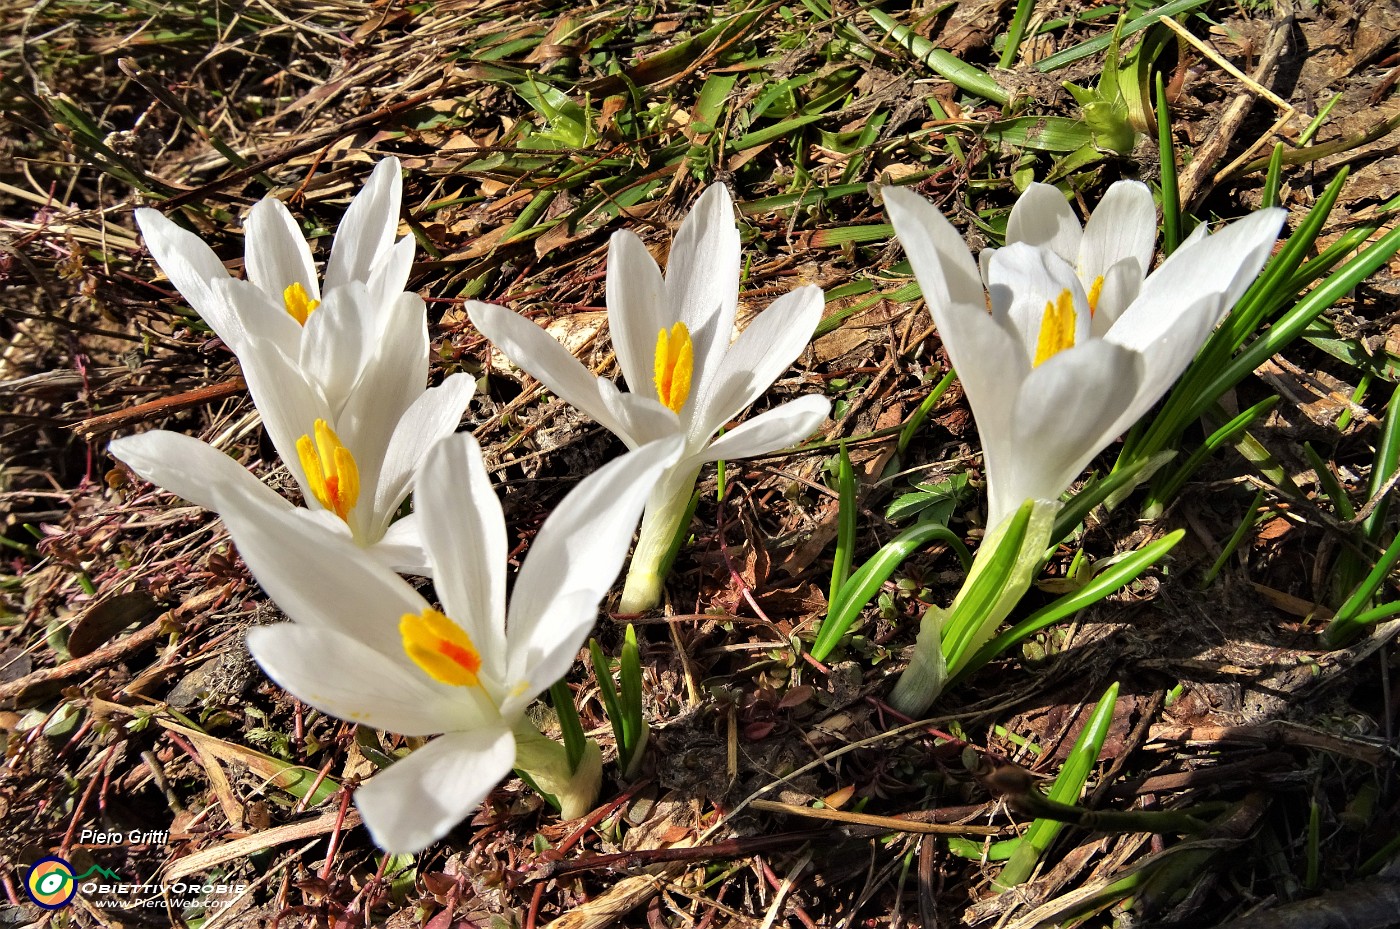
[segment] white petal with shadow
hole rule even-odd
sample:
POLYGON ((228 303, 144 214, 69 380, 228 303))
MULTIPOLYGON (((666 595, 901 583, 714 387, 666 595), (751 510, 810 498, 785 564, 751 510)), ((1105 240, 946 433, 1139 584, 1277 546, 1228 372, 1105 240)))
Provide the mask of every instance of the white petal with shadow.
POLYGON ((515 737, 503 724, 467 732, 453 732, 439 737, 371 778, 356 793, 355 800, 374 842, 392 854, 416 853, 444 836, 476 808, 511 769, 515 760, 515 737))

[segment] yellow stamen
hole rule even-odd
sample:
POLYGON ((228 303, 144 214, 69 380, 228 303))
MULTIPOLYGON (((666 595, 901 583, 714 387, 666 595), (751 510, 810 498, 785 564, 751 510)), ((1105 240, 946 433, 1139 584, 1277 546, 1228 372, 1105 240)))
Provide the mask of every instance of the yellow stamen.
POLYGON ((1091 319, 1096 311, 1097 304, 1100 298, 1104 284, 1104 277, 1099 274, 1092 283, 1088 292, 1087 298, 1091 319))
POLYGON ((352 453, 343 444, 324 419, 316 419, 314 426, 314 442, 311 435, 303 435, 297 442, 298 455, 311 492, 317 501, 345 521, 357 502, 360 489, 358 469, 352 453))
POLYGON ((399 628, 405 652, 428 675, 439 682, 454 686, 478 686, 481 657, 467 632, 442 613, 431 608, 425 608, 421 614, 403 614, 399 628))
POLYGON ((1054 302, 1047 301, 1037 342, 1037 346, 1033 366, 1038 366, 1046 360, 1063 350, 1073 347, 1075 335, 1075 315, 1071 291, 1066 288, 1054 302))
POLYGON ((319 307, 320 301, 311 299, 303 285, 298 281, 286 287, 283 293, 284 304, 287 311, 300 325, 305 325, 309 315, 319 307))
POLYGON ((692 341, 687 327, 681 322, 676 322, 669 333, 664 328, 659 331, 656 346, 654 365, 654 378, 659 400, 674 412, 679 413, 688 399, 694 362, 692 341))

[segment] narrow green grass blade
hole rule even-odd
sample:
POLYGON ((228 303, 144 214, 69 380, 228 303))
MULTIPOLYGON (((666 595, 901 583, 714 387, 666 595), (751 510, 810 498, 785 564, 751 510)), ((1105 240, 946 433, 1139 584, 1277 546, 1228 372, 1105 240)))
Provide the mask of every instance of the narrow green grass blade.
POLYGON ((1154 488, 1154 499, 1162 505, 1169 504, 1199 467, 1213 452, 1231 442, 1277 404, 1280 398, 1275 394, 1246 409, 1215 430, 1207 439, 1185 462, 1162 480, 1159 487, 1154 488))
POLYGON ((1161 199, 1163 215, 1163 255, 1168 256, 1174 252, 1182 240, 1181 213, 1175 154, 1171 126, 1171 117, 1161 72, 1155 74, 1155 102, 1158 129, 1161 199))
POLYGON ((559 723, 569 765, 571 771, 576 771, 586 748, 586 737, 573 698, 573 694, 566 681, 560 680, 550 687, 550 695, 559 723))
POLYGON ((1121 468, 1117 467, 1106 477, 1094 477, 1079 491, 1068 500, 1057 516, 1051 535, 1051 544, 1057 544, 1070 536, 1096 506, 1110 500, 1120 500, 1141 483, 1149 479, 1176 455, 1176 451, 1165 451, 1148 458, 1139 459, 1121 468))
POLYGON ((874 8, 867 8, 863 11, 873 21, 897 44, 935 72, 965 91, 1000 105, 1005 105, 1010 99, 1010 94, 985 72, 965 62, 904 26, 882 11, 874 8))
POLYGON ((1325 281, 1312 290, 1209 381, 1193 404, 1192 420, 1210 403, 1237 385, 1267 359, 1284 348, 1300 335, 1310 322, 1383 266, 1400 250, 1400 227, 1396 227, 1341 267, 1325 281))
POLYGON ((630 768, 633 754, 639 745, 643 723, 642 685, 640 655, 634 626, 629 623, 625 632, 619 666, 620 696, 626 740, 622 767, 624 771, 630 768))
POLYGON ((900 533, 853 573, 842 586, 840 597, 828 611, 828 619, 822 625, 810 651, 815 660, 824 661, 836 647, 874 594, 902 563, 917 550, 935 540, 943 541, 955 550, 966 566, 972 557, 958 536, 941 523, 931 521, 918 523, 900 533))
POLYGON ((952 384, 956 377, 956 371, 950 368, 949 370, 910 417, 901 431, 896 451, 896 456, 903 457, 910 443, 929 414, 952 384))
POLYGON ((1023 547, 1039 505, 1029 499, 1009 521, 1000 539, 992 542, 995 546, 992 556, 952 606, 941 631, 941 647, 949 673, 956 673, 964 667, 968 656, 982 634, 988 617, 1006 613, 998 608, 1015 585, 1013 579, 1025 555, 1023 547))
POLYGON ((1103 599, 1137 578, 1149 567, 1162 559, 1184 536, 1184 530, 1177 530, 1151 543, 1097 575, 1087 584, 1078 590, 1062 596, 1000 634, 981 648, 959 673, 959 677, 977 670, 1029 637, 1050 626, 1064 621, 1079 611, 1103 599))
MULTIPOLYGON (((1097 54, 1107 48, 1111 41, 1111 35, 1102 35, 1049 56, 1036 64, 1036 68, 1044 74, 1097 54)), ((1128 22, 1121 33, 1124 38, 1158 23, 1160 16, 1172 17, 1208 4, 1209 0, 1173 0, 1168 3, 1151 10, 1128 22)))
POLYGON ((757 147, 778 139, 786 139, 792 136, 802 127, 827 117, 826 113, 817 112, 800 116, 746 134, 730 141, 727 147, 730 151, 738 152, 757 147))
POLYGON ((843 442, 839 449, 837 483, 838 487, 838 523, 836 553, 834 557, 829 591, 827 620, 831 620, 832 612, 850 572, 856 535, 856 485, 847 447, 843 442))
POLYGON ((1367 606, 1384 584, 1400 559, 1400 536, 1396 537, 1386 549, 1371 571, 1337 612, 1323 634, 1323 642, 1329 648, 1341 647, 1355 640, 1365 631, 1366 626, 1357 620, 1366 613, 1367 606))
MULTIPOLYGON (((1120 684, 1114 682, 1099 700, 1048 794, 1052 802, 1072 805, 1077 801, 1110 730, 1120 684)), ((1041 857, 1065 825, 1055 819, 1036 819, 1021 837, 1021 842, 994 883, 997 889, 1004 890, 1018 885, 1029 879, 1041 857)))
POLYGON ((999 60, 999 67, 1006 69, 1012 68, 1015 63, 1026 29, 1028 21, 1035 5, 1034 0, 1018 0, 1015 12, 1008 30, 1004 47, 999 60))
POLYGON ((1297 145, 1302 146, 1307 146, 1321 127, 1333 108, 1342 97, 1342 92, 1338 91, 1319 111, 1318 114, 1299 137, 1297 145))
POLYGON ((1261 207, 1279 206, 1279 194, 1281 183, 1282 157, 1284 150, 1284 143, 1276 143, 1270 161, 1261 198, 1261 207))
MULTIPOLYGON (((1368 489, 1368 498, 1374 498, 1383 493, 1384 489, 1394 474, 1400 461, 1400 384, 1396 385, 1388 405, 1382 433, 1374 454, 1368 489)), ((1362 526, 1368 540, 1379 548, 1390 508, 1388 499, 1382 497, 1363 522, 1362 526)))
POLYGON ((607 659, 596 639, 590 638, 588 646, 591 664, 602 702, 620 752, 626 741, 625 715, 622 708, 607 659))
POLYGON ((1311 442, 1303 442, 1303 450, 1318 478, 1322 495, 1331 503, 1338 518, 1344 521, 1351 521, 1355 516, 1355 511, 1348 496, 1330 465, 1312 446, 1311 442))
POLYGON ((1344 167, 1318 200, 1293 235, 1289 236, 1282 247, 1243 296, 1208 343, 1204 355, 1219 360, 1238 349, 1264 322, 1272 307, 1278 307, 1297 293, 1285 291, 1284 285, 1299 267, 1315 242, 1341 193, 1348 170, 1344 167))
POLYGON ((1261 488, 1255 495, 1245 517, 1226 543, 1218 557, 1204 576, 1200 585, 1201 589, 1209 588, 1230 558, 1237 550, 1253 527, 1261 517, 1260 509, 1264 498, 1264 492, 1261 488))

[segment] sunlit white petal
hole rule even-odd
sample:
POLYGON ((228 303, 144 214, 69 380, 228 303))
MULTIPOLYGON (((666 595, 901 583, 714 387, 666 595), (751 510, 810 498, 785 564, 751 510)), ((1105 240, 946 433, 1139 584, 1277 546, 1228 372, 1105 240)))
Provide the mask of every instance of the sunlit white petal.
POLYGON ((594 620, 598 602, 615 581, 649 492, 663 471, 677 460, 683 448, 681 437, 673 435, 609 463, 580 482, 549 516, 537 535, 518 574, 508 613, 508 634, 512 664, 508 680, 528 680, 542 690, 560 675, 552 668, 539 668, 540 659, 562 643, 572 643, 575 651, 582 644, 594 620))
POLYGON ((811 285, 798 288, 780 297, 753 319, 724 354, 696 401, 699 413, 691 428, 691 440, 703 442, 762 395, 779 376, 790 367, 807 345, 822 316, 824 299, 820 288, 811 285))
POLYGON ((712 184, 701 195, 683 221, 671 246, 665 279, 665 303, 670 309, 662 324, 680 320, 688 329, 695 348, 693 393, 702 393, 719 357, 729 347, 737 306, 741 251, 732 198, 724 184, 712 184))
POLYGON ((396 660, 354 638, 335 631, 292 622, 254 628, 247 631, 246 640, 250 652, 269 677, 304 702, 336 718, 403 735, 422 736, 489 725, 494 711, 489 704, 464 701, 462 689, 439 684, 408 663, 396 660))
POLYGON ((304 510, 273 508, 241 494, 217 494, 216 505, 246 564, 270 596, 293 621, 350 636, 386 655, 403 654, 396 622, 405 614, 419 614, 428 604, 401 578, 377 562, 345 536, 327 532, 325 527, 304 510))
POLYGON ((529 373, 560 398, 584 411, 606 428, 628 441, 630 437, 607 403, 601 397, 597 378, 562 345, 538 325, 502 307, 469 300, 467 310, 472 322, 506 357, 529 373))
POLYGON ((664 319, 662 313, 666 298, 666 288, 660 269, 640 239, 629 230, 619 230, 609 240, 605 288, 609 322, 609 334, 630 393, 656 399, 653 362, 657 333, 670 325, 673 320, 664 319))
POLYGON ((433 563, 435 584, 446 614, 469 633, 487 666, 499 668, 504 676, 508 652, 505 633, 507 536, 502 508, 489 479, 478 442, 466 433, 436 443, 424 461, 420 477, 425 505, 419 512, 425 546, 433 563))
POLYGON ((398 158, 386 157, 376 165, 362 190, 356 195, 337 229, 326 270, 324 288, 326 292, 351 281, 367 282, 376 262, 393 243, 400 210, 402 181, 398 158))
POLYGON ((441 838, 478 806, 515 764, 516 741, 508 726, 502 725, 443 735, 373 777, 356 791, 356 804, 373 839, 382 849, 397 854, 415 853, 441 838))
POLYGON ((266 197, 252 207, 245 222, 246 249, 245 254, 245 268, 248 281, 274 300, 285 292, 288 287, 298 283, 312 300, 320 300, 321 292, 310 249, 292 214, 282 202, 272 197, 266 197))
POLYGON ((1062 193, 1052 185, 1032 182, 1017 200, 1008 218, 1005 240, 1007 245, 1018 243, 1048 248, 1072 266, 1077 261, 1084 232, 1062 193))
POLYGON ((117 439, 110 443, 110 451, 141 477, 199 506, 213 510, 221 494, 246 496, 255 499, 259 505, 274 509, 291 509, 291 504, 256 478, 253 474, 227 455, 204 442, 189 436, 164 430, 154 431, 117 439))
POLYGON ((715 461, 723 459, 741 459, 774 452, 793 445, 812 435, 830 414, 831 404, 827 398, 814 394, 801 397, 751 418, 712 442, 699 455, 701 461, 715 461))

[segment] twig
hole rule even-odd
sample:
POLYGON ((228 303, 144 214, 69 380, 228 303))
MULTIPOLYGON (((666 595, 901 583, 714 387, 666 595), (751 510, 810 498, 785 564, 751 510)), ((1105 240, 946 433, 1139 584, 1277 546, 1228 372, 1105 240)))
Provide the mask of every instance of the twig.
POLYGON ((88 418, 71 425, 70 429, 83 441, 91 441, 100 436, 127 426, 174 413, 183 409, 232 397, 246 390, 246 383, 240 375, 222 382, 142 403, 135 406, 88 418))
MULTIPOLYGON (((1196 155, 1179 177, 1180 202, 1188 209, 1194 209, 1211 190, 1208 179, 1216 164, 1224 154, 1254 105, 1256 95, 1254 90, 1248 89, 1232 100, 1211 134, 1197 149, 1196 155)), ((1259 86, 1275 68, 1285 48, 1294 23, 1294 14, 1290 11, 1274 24, 1268 42, 1255 70, 1250 87, 1259 86)))

